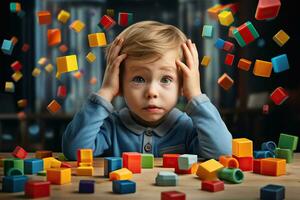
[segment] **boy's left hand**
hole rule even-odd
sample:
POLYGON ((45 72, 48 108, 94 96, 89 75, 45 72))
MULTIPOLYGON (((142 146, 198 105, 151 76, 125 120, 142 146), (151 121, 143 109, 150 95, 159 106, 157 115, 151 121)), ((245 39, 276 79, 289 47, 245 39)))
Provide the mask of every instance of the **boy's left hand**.
POLYGON ((182 62, 178 58, 176 61, 177 66, 183 71, 183 94, 187 99, 188 101, 192 99, 192 98, 201 94, 200 83, 199 62, 197 49, 195 44, 191 42, 190 38, 187 42, 182 44, 182 47, 184 55, 186 60, 186 64, 182 62))

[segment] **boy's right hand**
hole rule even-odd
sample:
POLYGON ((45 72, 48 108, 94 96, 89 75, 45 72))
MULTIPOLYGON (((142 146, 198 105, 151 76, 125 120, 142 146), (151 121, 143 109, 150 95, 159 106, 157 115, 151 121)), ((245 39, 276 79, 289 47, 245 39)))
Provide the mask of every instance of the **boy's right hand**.
POLYGON ((119 81, 120 65, 125 58, 126 60, 127 54, 125 54, 119 55, 121 49, 123 44, 124 39, 120 38, 116 38, 110 48, 108 53, 109 57, 107 59, 107 65, 104 76, 101 88, 98 92, 99 95, 104 98, 110 102, 111 102, 113 98, 119 94, 119 89, 120 91, 119 85, 120 79, 119 81))

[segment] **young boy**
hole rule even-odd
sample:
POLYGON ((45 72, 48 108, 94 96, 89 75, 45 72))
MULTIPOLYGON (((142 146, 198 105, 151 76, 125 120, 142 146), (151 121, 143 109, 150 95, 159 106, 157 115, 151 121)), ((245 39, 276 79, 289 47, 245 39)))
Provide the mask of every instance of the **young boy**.
POLYGON ((103 80, 102 86, 98 92, 90 95, 87 101, 68 126, 63 136, 62 149, 65 156, 71 160, 75 160, 77 148, 92 148, 94 156, 122 156, 122 152, 132 152, 151 153, 158 158, 167 153, 188 154, 195 154, 204 159, 216 158, 224 154, 231 155, 231 143, 232 137, 221 118, 217 110, 205 94, 201 93, 198 55, 196 47, 180 30, 173 26, 153 21, 144 21, 132 25, 123 31, 107 49, 107 65, 103 80), (118 95, 124 96, 127 107, 115 112, 111 100, 118 95), (188 102, 183 113, 175 107, 181 93, 187 98, 188 102))

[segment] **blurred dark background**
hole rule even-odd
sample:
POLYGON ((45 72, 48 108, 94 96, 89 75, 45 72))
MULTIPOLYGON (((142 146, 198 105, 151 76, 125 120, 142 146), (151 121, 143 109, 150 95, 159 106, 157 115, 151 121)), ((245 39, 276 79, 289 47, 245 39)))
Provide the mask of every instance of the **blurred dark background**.
MULTIPOLYGON (((7 55, 0 52, 0 152, 11 152, 17 144, 29 151, 35 151, 41 149, 56 151, 61 151, 61 137, 68 123, 84 101, 90 92, 96 91, 100 88, 105 65, 104 48, 88 48, 87 34, 101 32, 97 25, 100 19, 108 9, 114 9, 114 18, 117 22, 118 12, 126 12, 133 13, 134 22, 145 20, 155 20, 175 25, 197 44, 200 62, 204 55, 212 56, 212 60, 208 67, 200 67, 201 73, 201 86, 203 90, 217 107, 233 137, 245 137, 253 140, 255 149, 259 149, 262 142, 272 140, 278 143, 279 133, 284 133, 298 136, 300 131, 300 82, 298 78, 300 74, 298 49, 300 42, 296 1, 282 1, 279 15, 275 19, 267 21, 259 21, 254 18, 258 1, 221 1, 199 0, 125 0, 121 1, 111 0, 25 0, 14 1, 0 0, 0 38, 1 46, 4 39, 10 40, 14 36, 19 39, 11 55, 7 55), (207 9, 217 4, 238 3, 239 7, 233 26, 238 26, 247 21, 251 21, 261 37, 245 47, 241 48, 233 38, 228 37, 228 27, 221 26, 218 21, 210 18, 207 13, 207 9), (252 75, 253 65, 256 59, 268 61, 273 57, 284 53, 288 55, 290 70, 279 73, 272 73, 271 78, 263 78, 252 75), (73 78, 74 73, 63 74, 60 79, 56 79, 56 57, 77 54, 79 70, 83 73, 80 79, 73 78), (218 37, 235 43, 235 59, 232 66, 225 65, 224 60, 227 53, 214 47, 214 43, 218 37), (68 51, 64 53, 60 52, 58 46, 52 47, 47 47, 47 29, 60 28, 62 33, 62 44, 68 45, 68 51), (269 98, 270 93, 279 86, 284 88, 289 92, 289 97, 281 106, 276 106, 269 98), (217 83, 217 79, 225 72, 230 75, 235 82, 233 86, 229 91, 224 91, 217 83), (52 14, 52 23, 48 25, 38 25, 36 13, 42 10, 49 10, 52 14), (281 48, 271 39, 281 28, 290 36, 290 40, 281 48), (22 63, 22 79, 17 82, 13 81, 11 77, 13 71, 10 66, 16 59, 22 63), (50 114, 45 107, 54 99, 62 105, 62 109, 56 114, 50 114), (244 58, 252 61, 251 69, 247 72, 236 68, 239 58, 244 58), (201 38, 202 29, 205 24, 214 26, 214 34, 212 39, 201 38), (76 33, 69 29, 69 24, 78 19, 86 24, 83 31, 76 33), (71 17, 65 25, 57 21, 57 16, 61 8, 71 13, 71 17), (55 67, 52 73, 45 72, 43 65, 38 64, 39 58, 47 57, 47 64, 51 64, 55 67), (17 14, 10 12, 9 6, 10 2, 20 2, 22 7, 22 13, 17 14), (56 94, 59 85, 66 86, 68 95, 64 98, 58 98, 56 94), (15 92, 5 92, 5 84, 7 81, 15 82, 15 92), (87 62, 85 58, 88 52, 92 52, 98 57, 94 63, 87 62), (21 99, 27 99, 28 105, 24 108, 19 108, 17 102, 21 99), (32 77, 32 72, 35 67, 41 68, 41 74, 37 77, 32 77), (269 113, 264 115, 261 108, 265 104, 269 104, 269 113), (29 44, 30 48, 26 53, 21 50, 24 43, 29 44), (97 78, 97 84, 90 84, 90 78, 97 78)), ((109 43, 125 28, 116 25, 110 30, 105 32, 109 43)), ((125 105, 121 98, 116 98, 113 103, 117 109, 125 105)), ((177 107, 183 108, 185 102, 182 98, 177 107)))

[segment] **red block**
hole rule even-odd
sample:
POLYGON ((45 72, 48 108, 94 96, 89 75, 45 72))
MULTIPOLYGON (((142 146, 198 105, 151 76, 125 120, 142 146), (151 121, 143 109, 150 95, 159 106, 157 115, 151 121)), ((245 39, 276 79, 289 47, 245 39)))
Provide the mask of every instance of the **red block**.
POLYGON ((124 13, 120 12, 118 18, 118 24, 121 26, 127 26, 132 23, 132 13, 124 13))
POLYGON ((116 23, 110 16, 106 15, 104 15, 100 20, 99 24, 97 24, 101 27, 99 28, 105 28, 103 29, 108 30, 112 28, 116 23))
POLYGON ((22 64, 18 61, 16 61, 11 64, 11 68, 16 72, 16 71, 20 71, 22 68, 22 64))
POLYGON ((185 193, 184 193, 177 191, 163 191, 165 192, 161 192, 161 200, 185 200, 186 198, 186 197, 185 193))
POLYGON ((49 197, 50 195, 50 182, 48 181, 40 181, 34 180, 36 181, 27 181, 25 185, 25 196, 29 198, 34 198, 49 197))
POLYGON ((30 47, 29 44, 24 43, 21 50, 24 52, 27 52, 28 51, 30 47))
POLYGON ((48 45, 50 46, 54 46, 60 43, 61 41, 61 33, 60 29, 49 29, 47 33, 48 41, 48 45))
POLYGON ((66 96, 67 90, 65 86, 62 85, 58 87, 57 94, 58 97, 63 98, 66 96))
POLYGON ((72 165, 68 163, 63 162, 62 164, 61 162, 61 168, 72 168, 72 165))
POLYGON ((226 56, 225 60, 225 64, 228 65, 232 66, 234 59, 235 56, 232 54, 228 53, 226 56))
POLYGON ((278 14, 281 6, 281 4, 280 0, 259 0, 256 11, 255 16, 256 19, 259 20, 272 19, 276 17, 277 17, 278 14))
POLYGON ((275 89, 270 96, 270 97, 275 104, 277 105, 281 105, 289 96, 287 92, 284 88, 280 87, 279 87, 275 89))
POLYGON ((12 153, 13 156, 17 158, 23 159, 26 158, 27 154, 28 154, 22 147, 18 146, 17 146, 12 153))
POLYGON ((253 173, 261 174, 261 159, 254 159, 253 162, 253 173))
POLYGON ((224 182, 222 181, 213 181, 205 180, 207 181, 202 181, 201 185, 201 189, 206 191, 215 192, 221 191, 224 190, 224 182))
POLYGON ((252 171, 253 169, 253 157, 238 157, 233 155, 233 157, 237 159, 239 163, 239 168, 243 171, 252 171))
POLYGON ((178 159, 180 155, 181 154, 163 154, 163 167, 166 168, 176 168, 174 169, 178 168, 178 159))
POLYGON ((141 173, 141 154, 136 152, 124 152, 122 155, 123 163, 123 167, 128 169, 129 170, 133 173, 141 173))
POLYGON ((225 41, 224 44, 223 49, 228 52, 232 52, 233 48, 234 48, 234 44, 228 41, 225 41))
POLYGON ((251 32, 247 26, 247 24, 245 23, 243 24, 242 25, 237 28, 239 29, 237 29, 242 37, 246 44, 248 44, 255 40, 255 39, 251 32))
POLYGON ((268 114, 269 112, 269 106, 270 105, 266 104, 264 105, 263 106, 263 114, 268 114))

